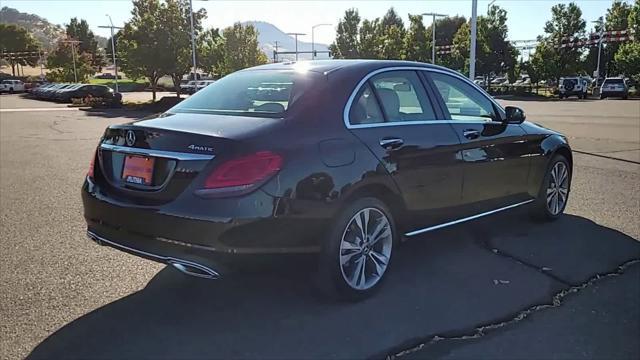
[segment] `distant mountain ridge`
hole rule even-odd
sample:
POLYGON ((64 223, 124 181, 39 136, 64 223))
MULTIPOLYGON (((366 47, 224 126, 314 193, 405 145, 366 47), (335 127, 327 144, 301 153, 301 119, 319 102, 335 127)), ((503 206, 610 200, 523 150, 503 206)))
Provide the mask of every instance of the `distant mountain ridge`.
MULTIPOLYGON (((0 23, 13 24, 23 27, 29 31, 41 44, 45 50, 51 50, 55 48, 58 40, 65 36, 65 30, 62 25, 53 24, 44 18, 34 14, 20 12, 16 9, 4 6, 0 11, 0 23)), ((106 43, 107 39, 101 36, 95 35, 99 47, 104 47, 106 43)))
MULTIPOLYGON (((274 25, 270 23, 262 21, 249 21, 241 23, 245 25, 249 24, 254 26, 259 31, 258 40, 260 48, 267 56, 270 60, 273 59, 273 53, 277 41, 279 51, 295 51, 295 38, 287 34, 274 25)), ((312 47, 310 42, 305 42, 298 40, 298 51, 311 51, 312 47)), ((319 43, 315 43, 315 51, 328 51, 328 45, 319 43)), ((289 55, 278 55, 279 60, 286 59, 295 60, 295 54, 289 55)), ((299 60, 307 59, 305 60, 311 59, 311 54, 299 54, 299 60)), ((329 55, 320 53, 316 58, 319 59, 327 59, 329 55)))

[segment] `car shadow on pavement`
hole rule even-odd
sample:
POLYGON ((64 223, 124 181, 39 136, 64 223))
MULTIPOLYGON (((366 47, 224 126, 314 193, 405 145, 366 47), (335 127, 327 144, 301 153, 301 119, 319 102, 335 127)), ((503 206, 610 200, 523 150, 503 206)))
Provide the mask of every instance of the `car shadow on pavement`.
POLYGON ((291 358, 353 358, 380 357, 437 335, 466 334, 481 325, 508 320, 524 309, 551 302, 554 294, 597 273, 611 271, 621 263, 640 256, 640 243, 627 235, 577 216, 566 215, 554 223, 537 224, 529 221, 524 212, 519 210, 509 215, 501 215, 429 234, 404 243, 397 252, 386 283, 375 296, 360 303, 334 303, 317 299, 313 291, 313 265, 301 266, 299 261, 256 273, 235 275, 215 281, 190 278, 168 267, 159 272, 142 290, 97 309, 67 324, 39 344, 27 358, 291 358))

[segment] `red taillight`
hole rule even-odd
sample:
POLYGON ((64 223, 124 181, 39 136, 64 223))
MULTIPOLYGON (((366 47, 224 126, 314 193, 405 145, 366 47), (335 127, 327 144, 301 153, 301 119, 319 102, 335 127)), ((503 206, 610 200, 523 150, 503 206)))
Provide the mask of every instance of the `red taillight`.
POLYGON ((91 157, 89 168, 87 173, 87 177, 88 177, 91 179, 95 178, 94 177, 94 172, 95 160, 97 153, 97 149, 93 154, 92 159, 91 157))
POLYGON ((227 161, 216 167, 212 173, 206 179, 204 185, 204 190, 220 190, 214 192, 226 192, 225 189, 234 192, 248 190, 260 185, 278 172, 281 168, 283 160, 281 156, 267 150, 227 161))

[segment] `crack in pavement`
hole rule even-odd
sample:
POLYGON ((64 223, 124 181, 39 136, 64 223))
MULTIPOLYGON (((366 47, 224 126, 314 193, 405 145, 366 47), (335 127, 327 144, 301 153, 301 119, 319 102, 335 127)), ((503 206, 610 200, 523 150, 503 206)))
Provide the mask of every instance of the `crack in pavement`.
POLYGON ((636 161, 619 158, 610 156, 593 153, 574 149, 572 150, 575 154, 576 153, 587 155, 604 158, 608 159, 613 160, 631 163, 636 164, 640 164, 640 162, 636 161))
POLYGON ((584 289, 591 286, 597 282, 608 278, 622 275, 629 267, 640 264, 640 258, 629 260, 623 263, 610 272, 594 275, 582 283, 560 291, 553 296, 551 303, 534 305, 517 313, 508 319, 475 327, 472 331, 458 335, 446 336, 434 335, 427 338, 416 345, 408 346, 403 350, 397 351, 386 355, 386 360, 391 360, 399 358, 424 349, 444 340, 465 340, 481 338, 491 332, 521 321, 533 314, 540 311, 561 306, 566 298, 570 295, 578 293, 584 289))

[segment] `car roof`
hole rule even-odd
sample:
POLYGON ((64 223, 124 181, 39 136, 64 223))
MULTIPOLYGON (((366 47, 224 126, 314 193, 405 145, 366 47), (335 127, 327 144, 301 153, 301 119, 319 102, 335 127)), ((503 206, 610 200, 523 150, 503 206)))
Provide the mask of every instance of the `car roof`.
POLYGON ((398 60, 382 60, 360 59, 334 59, 330 60, 297 61, 288 61, 257 66, 242 71, 265 70, 294 70, 302 67, 307 71, 322 73, 327 74, 340 69, 361 69, 374 70, 379 68, 407 66, 416 67, 433 68, 450 70, 440 66, 417 62, 398 60))

